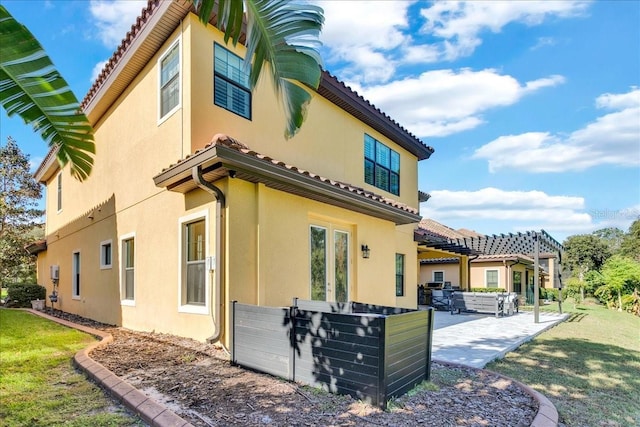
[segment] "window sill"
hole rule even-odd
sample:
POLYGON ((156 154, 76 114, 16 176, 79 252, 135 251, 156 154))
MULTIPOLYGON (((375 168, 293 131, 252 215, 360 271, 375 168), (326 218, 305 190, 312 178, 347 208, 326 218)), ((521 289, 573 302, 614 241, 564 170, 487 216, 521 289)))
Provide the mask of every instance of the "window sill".
POLYGON ((209 314, 209 310, 208 306, 185 305, 180 305, 178 308, 178 312, 183 313, 192 314, 207 315, 209 314))
POLYGON ((134 307, 136 306, 135 301, 136 300, 121 300, 121 305, 124 306, 129 306, 134 307))

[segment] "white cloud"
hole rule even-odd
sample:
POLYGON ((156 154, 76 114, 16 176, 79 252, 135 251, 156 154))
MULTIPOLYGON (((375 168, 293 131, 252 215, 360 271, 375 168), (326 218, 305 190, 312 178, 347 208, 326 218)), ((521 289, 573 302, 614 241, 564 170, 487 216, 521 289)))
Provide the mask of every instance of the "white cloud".
POLYGON ((557 44, 557 42, 554 38, 550 37, 539 37, 536 44, 529 49, 531 50, 535 50, 548 46, 553 46, 557 44))
POLYGON ((108 60, 105 60, 100 62, 95 65, 92 71, 91 80, 91 82, 95 81, 101 72, 104 67, 108 62, 108 60))
POLYGON ((470 55, 482 42, 480 37, 483 32, 490 31, 497 34, 507 25, 511 23, 520 23, 530 26, 538 25, 551 17, 557 17, 564 18, 578 16, 584 13, 590 2, 581 1, 493 1, 453 2, 455 1, 437 2, 427 8, 421 9, 421 15, 426 21, 420 32, 445 40, 441 44, 443 59, 451 60, 470 55))
POLYGON ((476 230, 481 233, 494 234, 543 229, 553 234, 560 241, 572 234, 590 233, 595 230, 607 227, 617 227, 626 232, 632 222, 640 217, 640 205, 622 209, 597 209, 587 207, 583 197, 550 195, 542 191, 508 191, 490 187, 474 191, 435 190, 430 192, 432 197, 422 205, 421 216, 435 220, 454 228, 464 228, 476 230))
POLYGON ((520 84, 513 76, 500 74, 492 69, 473 71, 469 69, 456 70, 439 70, 424 72, 420 76, 363 88, 353 83, 354 88, 365 97, 419 137, 444 136, 474 128, 484 122, 480 114, 490 109, 512 105, 524 96, 546 87, 558 85, 564 82, 564 78, 560 76, 552 76, 520 84))
POLYGON ((541 191, 507 191, 490 187, 474 191, 461 191, 439 190, 431 191, 431 199, 422 206, 421 215, 441 222, 447 225, 456 224, 461 227, 479 230, 486 233, 492 234, 538 230, 556 231, 571 234, 592 228, 592 217, 584 211, 584 201, 583 197, 565 196, 553 196, 541 191))
POLYGON ((439 190, 430 192, 432 197, 429 201, 429 207, 440 210, 453 208, 460 209, 475 209, 479 207, 488 208, 498 207, 513 208, 524 206, 531 208, 552 209, 580 209, 584 208, 584 200, 582 197, 566 196, 551 196, 541 191, 507 191, 491 187, 489 187, 475 191, 461 191, 439 190))
POLYGON ((597 165, 608 164, 623 166, 633 166, 640 165, 640 89, 633 87, 629 92, 621 94, 604 94, 596 99, 596 107, 616 110, 597 118, 592 122, 565 137, 547 132, 531 132, 522 134, 502 136, 477 149, 472 158, 488 160, 490 172, 495 172, 504 169, 515 169, 531 172, 560 172, 584 170, 597 165))
POLYGON ((91 14, 95 20, 95 24, 98 32, 97 36, 107 48, 113 48, 117 46, 125 36, 130 29, 136 18, 140 15, 142 10, 147 4, 147 0, 91 0, 89 9, 91 14))
POLYGON ((407 1, 319 1, 318 4, 324 9, 325 21, 321 35, 322 43, 329 48, 328 61, 343 61, 352 64, 341 71, 341 76, 346 79, 357 75, 359 80, 364 82, 387 81, 393 74, 395 67, 392 51, 409 42, 409 36, 402 31, 408 28, 407 10, 411 2, 407 1))
POLYGON ((45 158, 41 156, 37 156, 35 157, 31 157, 29 160, 29 164, 30 172, 34 173, 40 165, 44 159, 45 158))
MULTIPOLYGON (((510 23, 519 23, 530 26, 538 25, 550 18, 565 18, 577 16, 584 13, 590 3, 582 1, 511 1, 435 2, 428 7, 422 8, 419 14, 409 10, 410 6, 417 5, 415 1, 328 1, 315 1, 324 9, 325 21, 321 37, 326 53, 325 58, 340 75, 342 79, 353 80, 368 84, 384 83, 394 76, 398 67, 407 64, 430 64, 470 55, 482 42, 481 35, 488 31, 496 33, 510 23), (416 23, 422 27, 418 33, 415 29, 416 23)), ((541 38, 537 45, 548 45, 553 41, 548 38, 541 38)))

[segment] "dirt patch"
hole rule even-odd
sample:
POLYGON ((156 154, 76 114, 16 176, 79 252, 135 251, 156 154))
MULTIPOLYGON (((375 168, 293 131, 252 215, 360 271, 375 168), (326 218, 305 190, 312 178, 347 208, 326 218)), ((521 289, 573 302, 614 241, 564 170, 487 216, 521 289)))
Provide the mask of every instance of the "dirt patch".
POLYGON ((398 426, 420 425, 435 426, 530 426, 537 412, 537 402, 513 382, 485 371, 432 364, 432 381, 390 402, 388 410, 384 411, 348 396, 340 396, 231 365, 228 354, 219 347, 171 335, 134 332, 125 329, 110 327, 81 319, 93 327, 106 330, 114 336, 114 342, 93 351, 91 357, 134 386, 196 426, 264 425, 283 426, 398 426))

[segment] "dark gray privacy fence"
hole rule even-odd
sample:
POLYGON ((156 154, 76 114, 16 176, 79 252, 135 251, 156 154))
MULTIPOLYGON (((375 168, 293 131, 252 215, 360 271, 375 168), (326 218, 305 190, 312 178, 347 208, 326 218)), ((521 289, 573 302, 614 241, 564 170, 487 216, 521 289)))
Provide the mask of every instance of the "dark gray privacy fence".
POLYGON ((233 363, 284 378, 318 387, 334 393, 347 394, 384 408, 391 397, 399 396, 430 377, 433 322, 433 310, 414 310, 352 302, 344 303, 332 303, 294 299, 294 306, 277 308, 233 303, 233 313, 231 357, 233 363))

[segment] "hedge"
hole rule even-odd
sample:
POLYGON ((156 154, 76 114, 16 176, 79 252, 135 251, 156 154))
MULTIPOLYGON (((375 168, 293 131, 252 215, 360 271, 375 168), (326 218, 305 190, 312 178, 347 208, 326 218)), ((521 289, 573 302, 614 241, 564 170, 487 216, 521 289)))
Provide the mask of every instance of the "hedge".
POLYGON ((46 287, 36 284, 10 284, 8 287, 8 305, 15 307, 31 307, 31 300, 46 299, 46 287))
POLYGON ((487 293, 491 292, 496 293, 502 293, 506 292, 504 288, 496 287, 472 287, 471 290, 472 292, 487 293))

